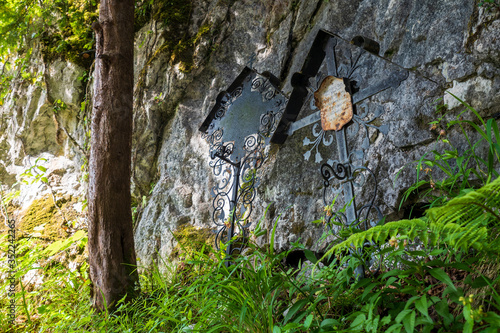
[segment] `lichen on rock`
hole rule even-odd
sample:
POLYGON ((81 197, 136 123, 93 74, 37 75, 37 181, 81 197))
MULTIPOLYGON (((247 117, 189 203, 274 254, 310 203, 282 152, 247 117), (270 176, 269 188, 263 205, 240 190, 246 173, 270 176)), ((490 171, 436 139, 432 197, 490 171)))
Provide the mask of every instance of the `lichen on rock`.
POLYGON ((195 253, 202 253, 207 254, 211 252, 209 249, 213 247, 215 235, 209 228, 200 228, 185 224, 173 232, 174 238, 177 242, 177 244, 174 248, 171 254, 172 259, 183 257, 188 257, 195 253))
POLYGON ((73 206, 77 201, 75 198, 63 199, 57 201, 58 208, 51 195, 46 195, 39 199, 35 199, 26 211, 22 214, 18 228, 23 235, 35 237, 53 241, 67 238, 70 234, 71 222, 78 218, 78 214, 73 206))

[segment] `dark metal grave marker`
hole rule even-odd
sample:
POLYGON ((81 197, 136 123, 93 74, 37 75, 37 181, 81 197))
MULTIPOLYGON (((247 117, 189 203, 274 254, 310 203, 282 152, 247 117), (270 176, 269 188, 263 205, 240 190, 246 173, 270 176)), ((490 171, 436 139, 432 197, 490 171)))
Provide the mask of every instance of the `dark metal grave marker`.
MULTIPOLYGON (((383 114, 383 109, 378 109, 370 115, 366 107, 364 112, 359 106, 370 97, 386 89, 399 87, 400 83, 408 78, 409 72, 394 64, 389 64, 392 69, 391 73, 377 82, 366 83, 361 73, 363 69, 365 73, 373 70, 378 61, 387 65, 387 61, 378 56, 379 48, 378 43, 363 37, 356 37, 349 43, 334 34, 321 30, 317 35, 301 71, 293 75, 292 80, 293 91, 279 125, 272 138, 271 142, 280 144, 285 142, 286 138, 305 126, 313 125, 313 141, 306 137, 303 142, 303 146, 312 146, 303 156, 308 161, 314 151, 316 164, 324 161, 319 149, 319 145, 330 146, 335 139, 337 147, 337 159, 329 160, 321 165, 321 172, 324 182, 323 200, 326 207, 342 193, 346 212, 329 212, 327 224, 331 227, 330 218, 345 225, 359 225, 363 223, 366 229, 381 219, 380 209, 374 204, 377 190, 377 181, 374 173, 365 165, 364 156, 370 145, 369 128, 387 135, 389 127, 385 125, 377 125, 374 121, 383 114), (356 203, 355 190, 364 186, 369 176, 374 184, 374 189, 367 203, 359 207, 356 203), (347 136, 348 132, 354 140, 361 141, 361 149, 350 151, 347 145, 347 136), (297 121, 298 115, 304 105, 308 105, 313 113, 297 121), (319 71, 324 62, 326 63, 326 76, 319 71), (362 129, 365 133, 363 138, 358 137, 362 129)), ((355 271, 358 277, 363 277, 363 270, 361 266, 355 271)))
POLYGON ((255 190, 258 183, 257 171, 262 165, 266 157, 266 148, 286 106, 286 97, 278 90, 278 80, 269 73, 260 74, 250 68, 246 67, 239 75, 226 91, 221 92, 217 97, 215 105, 199 129, 210 146, 211 166, 216 177, 220 181, 212 188, 213 204, 213 210, 212 218, 218 229, 215 244, 218 250, 221 242, 226 244, 227 259, 235 252, 241 252, 246 242, 247 230, 250 224, 248 220, 252 210, 252 203, 255 197, 255 190))

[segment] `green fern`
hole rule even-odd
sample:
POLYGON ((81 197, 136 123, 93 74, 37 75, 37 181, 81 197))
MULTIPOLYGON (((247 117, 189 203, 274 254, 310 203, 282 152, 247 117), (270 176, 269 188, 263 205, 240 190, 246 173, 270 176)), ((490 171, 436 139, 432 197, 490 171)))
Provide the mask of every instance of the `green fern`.
POLYGON ((452 199, 444 206, 431 209, 427 211, 426 215, 432 220, 439 224, 448 223, 456 223, 462 225, 467 225, 481 220, 484 225, 500 225, 500 217, 499 213, 500 203, 500 178, 497 178, 496 180, 475 191, 472 191, 463 196, 452 199))
POLYGON ((426 247, 444 244, 450 246, 467 250, 472 247, 478 250, 489 250, 498 249, 498 241, 488 235, 495 235, 490 230, 500 226, 500 178, 475 191, 472 191, 461 197, 452 199, 444 206, 430 209, 426 211, 425 217, 418 219, 394 221, 352 235, 344 241, 332 247, 324 256, 328 256, 351 249, 360 249, 365 242, 372 242, 379 245, 385 243, 392 238, 408 239, 412 241, 417 238, 426 247))

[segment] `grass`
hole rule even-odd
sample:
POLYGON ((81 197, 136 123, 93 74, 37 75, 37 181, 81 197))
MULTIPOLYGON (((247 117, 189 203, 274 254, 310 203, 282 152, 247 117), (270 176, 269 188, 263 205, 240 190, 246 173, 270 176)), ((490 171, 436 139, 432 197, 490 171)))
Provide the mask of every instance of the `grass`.
POLYGON ((428 199, 429 208, 422 218, 390 222, 364 231, 354 230, 349 235, 341 235, 324 257, 319 260, 299 242, 292 244, 290 251, 276 253, 273 249, 278 216, 271 232, 268 248, 258 248, 256 240, 266 234, 259 223, 253 232, 245 254, 232 259, 232 264, 227 267, 224 252, 215 250, 205 242, 204 231, 182 230, 175 236, 181 240, 175 254, 183 261, 175 262, 162 257, 157 266, 139 268, 141 293, 131 302, 119 301, 114 312, 94 313, 91 307, 90 286, 87 263, 74 260, 84 255, 87 239, 84 231, 78 231, 66 240, 44 243, 34 238, 17 239, 17 263, 15 300, 17 305, 17 324, 11 327, 7 321, 8 303, 8 241, 5 235, 0 238, 0 332, 284 332, 498 332, 500 328, 500 244, 499 235, 500 180, 497 169, 500 155, 500 133, 494 120, 484 121, 474 109, 461 102, 477 118, 475 122, 459 118, 444 125, 443 116, 432 125, 460 128, 469 147, 462 153, 445 138, 438 138, 451 147, 442 152, 436 149, 431 157, 424 156, 416 162, 418 174, 424 165, 449 175, 439 182, 436 174, 418 175, 416 184, 407 193, 418 191, 422 200, 428 199), (302 250, 309 261, 301 262, 298 269, 284 265, 289 252, 302 250), (481 139, 473 144, 465 129, 466 125, 475 130, 481 139), (362 264, 365 268, 365 277, 356 278, 355 269, 362 264), (486 158, 479 155, 478 143, 486 144, 486 158), (476 190, 468 177, 479 180, 482 187, 476 190))
MULTIPOLYGON (((287 252, 276 254, 270 248, 260 249, 251 243, 247 255, 236 258, 233 265, 225 267, 224 254, 203 246, 196 251, 185 252, 186 259, 176 265, 167 262, 142 270, 140 277, 142 290, 140 296, 130 303, 120 301, 115 312, 96 314, 91 310, 90 289, 86 264, 72 270, 60 263, 60 259, 85 246, 86 237, 81 233, 71 239, 46 247, 27 239, 19 239, 18 277, 22 281, 30 270, 37 269, 44 280, 37 288, 28 282, 19 283, 16 295, 18 307, 16 327, 8 327, 6 319, 6 299, 3 295, 0 308, 1 331, 8 332, 389 332, 496 332, 500 325, 499 269, 500 262, 496 253, 452 249, 443 244, 414 250, 418 243, 399 242, 391 247, 387 240, 379 242, 384 259, 379 271, 367 271, 365 279, 355 280, 353 270, 360 262, 348 257, 330 258, 331 263, 312 271, 313 263, 303 263, 302 270, 283 266, 287 252)), ((4 277, 5 255, 0 263, 4 277)), ((2 293, 7 283, 2 280, 2 293)), ((2 238, 2 253, 6 243, 2 238)))

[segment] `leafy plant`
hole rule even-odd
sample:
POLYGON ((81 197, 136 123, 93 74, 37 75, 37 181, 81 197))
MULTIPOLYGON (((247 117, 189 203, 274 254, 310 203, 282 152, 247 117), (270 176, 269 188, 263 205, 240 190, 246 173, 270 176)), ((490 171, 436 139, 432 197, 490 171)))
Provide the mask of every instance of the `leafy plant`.
MULTIPOLYGON (((88 278, 83 267, 72 274, 59 265, 43 266, 52 274, 45 291, 26 291, 26 308, 33 323, 25 325, 39 332, 63 332, 79 330, 93 332, 198 332, 439 332, 470 332, 480 330, 493 333, 499 326, 500 298, 496 290, 500 278, 498 272, 488 277, 479 271, 486 248, 478 247, 483 254, 466 249, 449 245, 449 241, 433 242, 430 235, 427 246, 419 247, 421 234, 412 238, 403 226, 411 221, 401 222, 394 242, 386 241, 394 228, 390 229, 384 240, 382 228, 392 224, 376 227, 352 236, 360 237, 372 231, 372 241, 380 242, 379 255, 384 256, 380 269, 369 274, 363 279, 354 280, 354 272, 360 261, 338 253, 332 256, 333 260, 320 269, 321 263, 312 252, 305 252, 308 259, 319 268, 313 273, 311 265, 302 262, 298 269, 284 266, 283 262, 289 251, 277 253, 273 250, 278 217, 269 235, 270 244, 262 249, 250 241, 248 251, 236 258, 228 268, 225 264, 225 254, 203 246, 199 251, 185 251, 187 256, 182 262, 170 263, 159 258, 162 268, 155 264, 148 268, 141 268, 141 296, 129 304, 122 299, 114 313, 93 314, 90 309, 88 278), (34 306, 38 296, 58 301, 34 306), (476 299, 490 299, 486 304, 478 305, 476 299), (58 297, 51 295, 56 292, 55 281, 62 282, 57 289, 58 297), (65 306, 62 312, 58 304, 65 306)), ((61 242, 39 251, 42 256, 52 255, 57 251, 65 251, 71 240, 61 242)), ((492 182, 486 190, 479 190, 484 197, 496 193, 491 202, 498 200, 498 182, 492 182)), ((433 209, 438 220, 446 225, 452 223, 463 224, 457 216, 451 220, 443 219, 438 209, 446 210, 445 206, 433 209)), ((266 235, 262 218, 255 228, 253 239, 266 235)), ((463 209, 468 209, 467 201, 475 198, 465 196, 454 200, 462 200, 463 209)), ((305 249, 297 242, 291 250, 305 249)), ((32 258, 28 252, 22 259, 32 258)))
POLYGON ((48 160, 40 157, 35 160, 34 165, 24 170, 20 175, 21 180, 24 184, 28 185, 36 183, 40 181, 48 185, 48 180, 45 174, 48 169, 38 163, 42 162, 46 162, 48 160))
POLYGON ((498 0, 480 0, 478 4, 479 7, 483 7, 487 11, 499 10, 500 8, 500 1, 498 0))
MULTIPOLYGON (((385 223, 364 231, 344 226, 336 220, 332 205, 327 205, 322 222, 341 227, 333 246, 321 260, 297 241, 288 252, 276 253, 275 246, 279 215, 269 231, 263 226, 264 216, 251 234, 254 240, 267 235, 269 244, 261 248, 254 242, 249 242, 247 250, 227 263, 224 252, 204 246, 194 251, 186 251, 183 262, 167 262, 160 257, 160 266, 141 267, 142 296, 129 303, 122 298, 115 313, 93 314, 90 305, 90 284, 86 263, 72 269, 56 259, 76 251, 81 254, 87 241, 84 231, 79 231, 68 239, 48 244, 42 244, 26 238, 19 240, 18 290, 19 326, 13 329, 5 325, 5 297, 0 297, 0 331, 70 332, 75 331, 104 332, 424 332, 496 332, 500 326, 499 267, 500 182, 497 169, 500 153, 498 125, 492 118, 486 121, 467 103, 460 101, 466 108, 455 120, 445 123, 445 113, 431 125, 444 130, 437 143, 448 147, 443 151, 437 148, 416 162, 418 180, 406 197, 413 191, 419 191, 422 199, 431 199, 431 207, 422 218, 385 223), (469 147, 464 152, 452 145, 445 133, 453 127, 458 128, 469 147), (284 266, 285 258, 294 250, 302 251, 309 262, 301 262, 298 268, 284 266), (45 282, 37 287, 21 279, 36 269, 45 282), (372 258, 364 278, 356 278, 355 270, 372 258), (488 260, 495 268, 489 274, 480 268, 488 260), (476 121, 461 119, 465 112, 471 112, 476 121), (353 250, 367 248, 366 258, 353 250), (469 128, 473 130, 480 139, 474 143, 469 128), (479 154, 485 148, 486 155, 479 154)), ((38 161, 24 173, 25 180, 48 182, 45 176, 46 170, 38 161)), ((147 1, 136 5, 147 15, 152 2, 147 1)), ((145 206, 147 197, 143 196, 134 209, 145 206)), ((0 270, 5 268, 5 257, 0 253, 0 270)), ((4 292, 6 283, 0 276, 0 288, 4 292)), ((161 94, 154 99, 159 105, 163 98, 161 94)), ((2 254, 7 242, 2 237, 2 254)), ((55 108, 64 106, 56 101, 55 108)))
MULTIPOLYGON (((83 252, 87 241, 86 233, 80 230, 70 237, 47 245, 29 238, 20 238, 16 242, 17 266, 15 276, 17 288, 15 298, 17 306, 17 323, 15 327, 9 328, 6 314, 8 297, 0 297, 0 330, 4 332, 31 331, 37 330, 44 332, 51 330, 55 322, 59 324, 61 331, 75 330, 79 327, 67 319, 84 312, 90 313, 90 302, 82 302, 82 297, 88 299, 90 281, 87 272, 88 266, 85 262, 70 269, 58 260, 68 256, 69 251, 83 252)), ((8 243, 5 235, 2 235, 0 245, 0 284, 2 295, 5 291, 8 282, 3 277, 7 266, 5 262, 8 243)), ((80 324, 87 319, 81 318, 80 324)))
MULTIPOLYGON (((444 122, 449 112, 444 112, 437 120, 430 123, 431 130, 440 132, 436 145, 440 143, 450 147, 443 150, 435 149, 423 155, 416 163, 417 182, 404 193, 401 205, 414 193, 418 194, 419 200, 430 200, 430 207, 442 204, 451 198, 462 195, 473 188, 487 184, 499 176, 498 167, 500 163, 500 132, 496 120, 492 118, 485 121, 476 110, 456 96, 449 93, 466 108, 456 116, 455 120, 444 122), (462 152, 456 147, 452 143, 446 136, 453 127, 457 127, 462 135, 461 138, 467 143, 468 149, 462 152), (477 120, 476 122, 464 119, 464 115, 469 111, 477 120), (479 135, 479 140, 472 142, 472 134, 479 135), (481 150, 487 153, 482 155, 481 150), (440 173, 442 176, 433 176, 440 173)), ((437 111, 441 113, 442 107, 437 107, 437 111)))
POLYGON ((410 220, 404 220, 386 223, 352 235, 344 241, 333 246, 326 255, 336 254, 354 248, 361 248, 365 242, 373 242, 379 244, 386 243, 388 239, 397 241, 388 243, 393 247, 400 241, 408 240, 413 241, 417 239, 426 247, 434 247, 444 244, 455 249, 466 249, 473 248, 480 251, 491 251, 496 252, 500 251, 500 246, 493 230, 498 230, 500 226, 500 177, 491 183, 478 190, 469 192, 463 196, 452 199, 445 206, 429 209, 423 218, 410 220))

